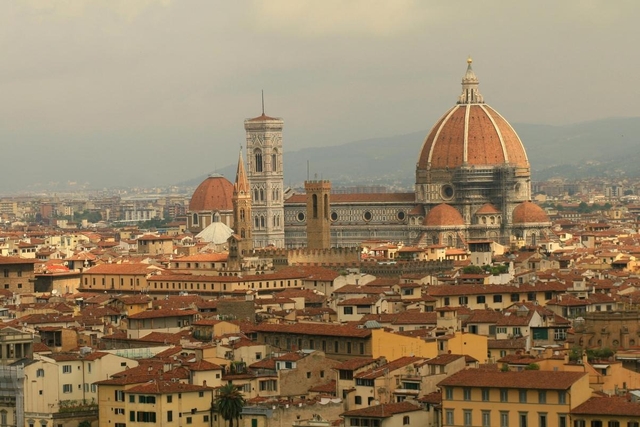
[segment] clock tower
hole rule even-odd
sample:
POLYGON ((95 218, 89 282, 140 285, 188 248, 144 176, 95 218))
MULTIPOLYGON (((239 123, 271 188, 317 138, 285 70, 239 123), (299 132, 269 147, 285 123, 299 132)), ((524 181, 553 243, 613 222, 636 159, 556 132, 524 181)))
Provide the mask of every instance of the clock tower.
POLYGON ((246 133, 247 161, 247 174, 250 185, 252 204, 252 228, 254 247, 258 248, 270 246, 284 247, 284 201, 283 192, 284 180, 282 154, 282 139, 283 119, 266 116, 263 111, 262 116, 245 120, 244 125, 246 133))

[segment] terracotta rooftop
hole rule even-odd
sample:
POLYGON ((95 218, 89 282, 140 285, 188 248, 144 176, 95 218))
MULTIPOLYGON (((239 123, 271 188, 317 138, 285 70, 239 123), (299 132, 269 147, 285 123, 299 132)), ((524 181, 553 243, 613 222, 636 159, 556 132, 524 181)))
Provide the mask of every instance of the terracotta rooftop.
POLYGON ((526 370, 515 372, 511 371, 505 372, 496 372, 473 369, 468 369, 456 373, 438 383, 438 386, 488 387, 508 388, 519 389, 523 388, 528 389, 538 389, 567 390, 573 384, 584 376, 589 374, 582 372, 564 372, 542 371, 526 370))
POLYGON ((391 403, 367 407, 365 408, 348 411, 339 415, 342 417, 355 417, 378 418, 388 418, 396 414, 422 410, 421 407, 408 402, 402 402, 398 403, 391 403))

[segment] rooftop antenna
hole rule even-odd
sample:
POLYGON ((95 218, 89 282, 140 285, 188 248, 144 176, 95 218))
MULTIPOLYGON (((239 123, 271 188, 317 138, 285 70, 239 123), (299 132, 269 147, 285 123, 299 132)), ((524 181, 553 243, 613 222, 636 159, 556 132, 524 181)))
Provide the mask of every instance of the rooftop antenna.
POLYGON ((262 100, 262 115, 266 114, 265 113, 264 104, 264 90, 261 90, 262 100))

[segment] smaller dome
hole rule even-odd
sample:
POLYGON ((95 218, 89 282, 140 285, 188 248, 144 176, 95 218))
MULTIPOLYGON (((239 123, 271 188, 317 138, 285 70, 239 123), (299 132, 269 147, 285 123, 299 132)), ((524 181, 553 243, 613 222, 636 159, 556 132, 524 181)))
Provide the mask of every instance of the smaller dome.
POLYGON ((476 215, 491 214, 499 214, 501 213, 494 205, 490 203, 485 203, 481 208, 476 211, 476 215))
POLYGON ((463 226, 465 223, 459 211, 450 205, 444 204, 445 203, 438 205, 431 209, 426 216, 423 224, 426 226, 463 226))
POLYGON ((200 211, 224 211, 233 209, 232 199, 233 193, 233 184, 221 175, 214 175, 207 178, 197 187, 189 203, 189 211, 195 212, 200 211))
POLYGON ((512 216, 512 221, 514 224, 537 223, 545 223, 550 221, 546 213, 541 207, 534 203, 529 201, 525 201, 516 206, 513 211, 512 216))

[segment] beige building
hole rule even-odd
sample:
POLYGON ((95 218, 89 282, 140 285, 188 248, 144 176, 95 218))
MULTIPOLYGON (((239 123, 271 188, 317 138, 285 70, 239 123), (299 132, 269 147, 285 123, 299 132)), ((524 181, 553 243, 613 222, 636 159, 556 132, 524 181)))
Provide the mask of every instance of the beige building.
POLYGON ((589 384, 589 376, 584 372, 560 372, 527 370, 516 372, 503 372, 488 370, 467 369, 450 376, 438 384, 442 390, 442 426, 480 426, 525 427, 529 426, 568 427, 571 421, 570 414, 572 410, 588 400, 591 395, 589 384))
POLYGON ((38 427, 51 426, 76 427, 81 420, 96 421, 98 416, 98 396, 96 382, 128 367, 137 367, 138 361, 102 352, 92 353, 62 353, 45 355, 41 354, 36 354, 33 359, 25 364, 24 371, 26 380, 25 385, 25 427, 34 426, 38 427))

